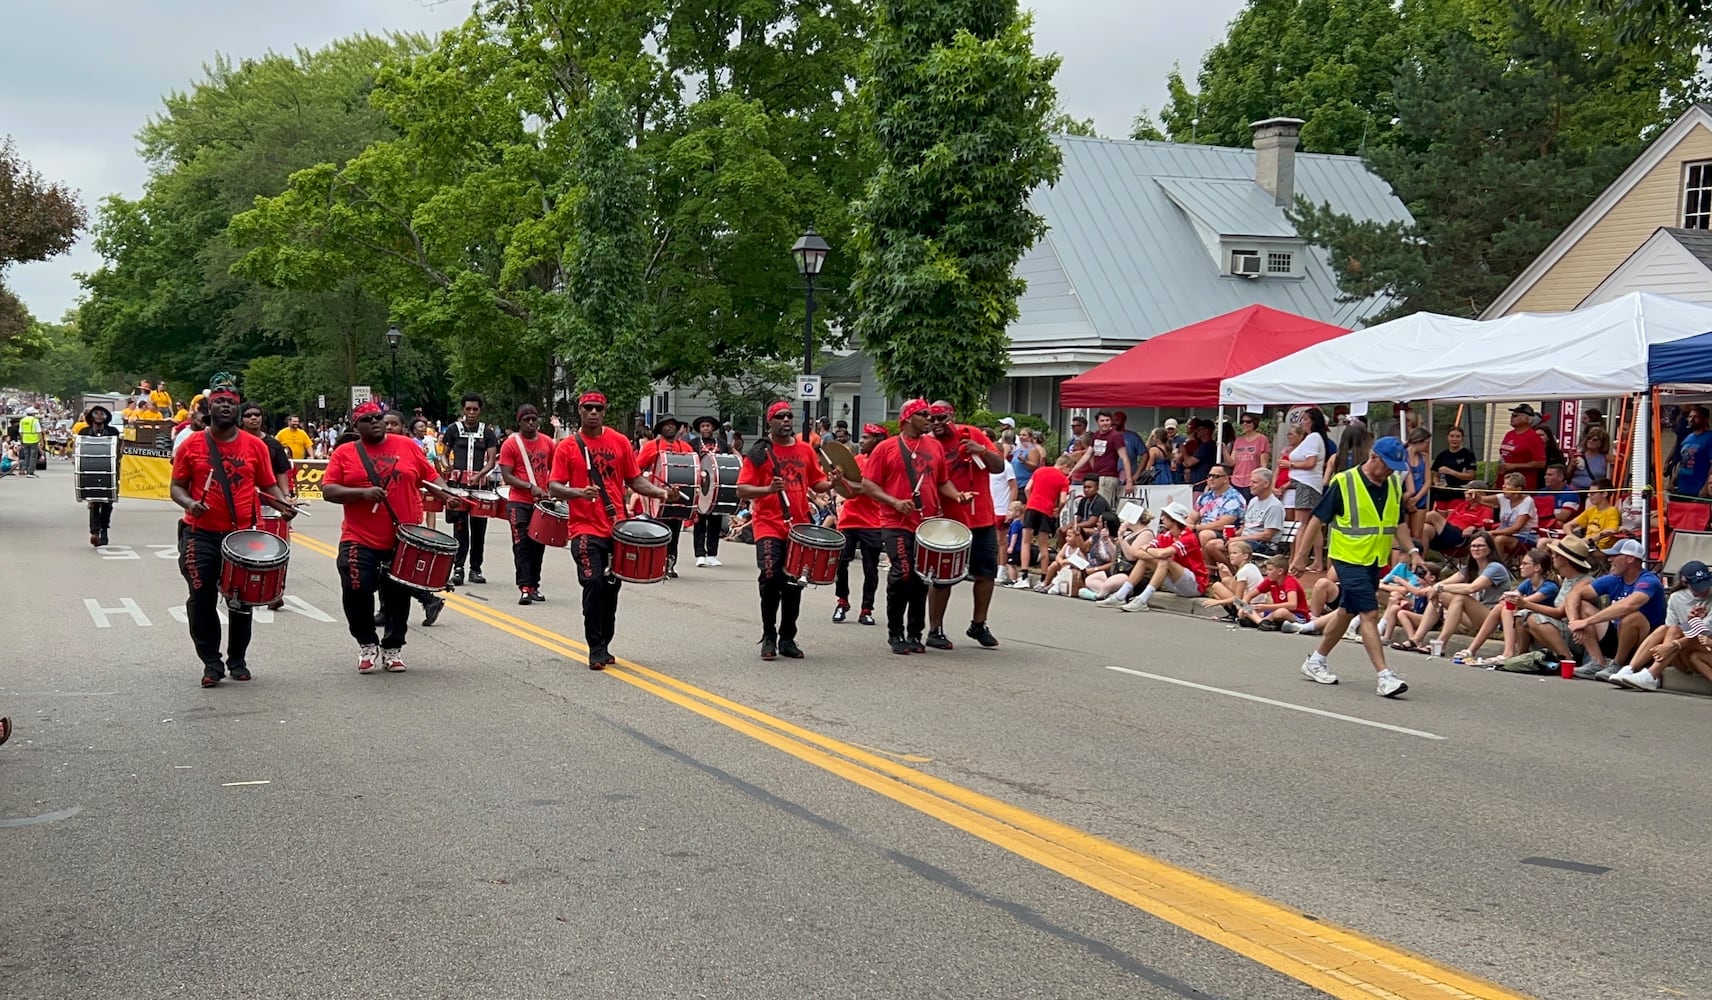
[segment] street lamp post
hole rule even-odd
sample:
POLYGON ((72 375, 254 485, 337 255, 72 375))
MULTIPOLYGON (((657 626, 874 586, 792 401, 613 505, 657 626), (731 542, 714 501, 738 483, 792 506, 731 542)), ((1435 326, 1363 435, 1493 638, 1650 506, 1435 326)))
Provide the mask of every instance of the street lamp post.
MULTIPOLYGON (((821 271, 830 248, 828 243, 810 225, 805 232, 791 248, 791 253, 795 256, 798 270, 805 280, 806 298, 803 367, 803 375, 813 374, 814 340, 814 317, 815 307, 814 290, 815 280, 821 271)), ((804 399, 804 419, 802 432, 805 437, 810 431, 812 420, 812 402, 804 399)))
POLYGON ((386 332, 386 338, 390 349, 391 359, 391 388, 390 405, 391 409, 403 411, 398 395, 398 372, 397 368, 398 350, 402 337, 402 333, 394 322, 386 332))

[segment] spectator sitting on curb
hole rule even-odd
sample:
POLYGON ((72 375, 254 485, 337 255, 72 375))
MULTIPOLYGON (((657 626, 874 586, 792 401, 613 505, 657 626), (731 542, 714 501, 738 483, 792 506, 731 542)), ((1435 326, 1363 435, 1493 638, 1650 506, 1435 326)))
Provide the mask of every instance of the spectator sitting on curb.
POLYGON ((1391 644, 1391 648, 1409 652, 1427 652, 1427 637, 1443 614, 1441 638, 1447 640, 1463 629, 1474 631, 1510 584, 1511 576, 1508 569, 1497 557, 1497 544, 1489 532, 1476 532, 1468 541, 1468 557, 1463 567, 1449 578, 1434 585, 1435 604, 1429 606, 1412 634, 1391 644))
POLYGON ((1077 567, 1072 563, 1072 592, 1082 599, 1092 601, 1100 599, 1103 595, 1103 588, 1108 579, 1116 574, 1119 524, 1119 518, 1116 513, 1108 512, 1100 517, 1096 532, 1090 539, 1086 554, 1087 567, 1077 567))
MULTIPOLYGON (((1274 493, 1272 470, 1262 467, 1253 471, 1249 478, 1251 497, 1245 507, 1240 520, 1240 529, 1237 539, 1248 544, 1255 556, 1270 556, 1278 553, 1274 541, 1283 528, 1285 516, 1283 503, 1274 493)), ((1227 542, 1222 536, 1210 539, 1203 532, 1202 539, 1209 565, 1228 565, 1227 542)))
POLYGON ((1303 587, 1299 579, 1289 573, 1289 558, 1276 554, 1265 561, 1263 581, 1250 602, 1250 608, 1242 614, 1242 619, 1263 631, 1298 631, 1309 622, 1308 607, 1303 587))
POLYGON ((1654 691, 1661 689, 1664 669, 1672 665, 1685 672, 1697 672, 1712 681, 1712 627, 1707 618, 1712 611, 1712 568, 1697 560, 1684 563, 1678 575, 1679 587, 1668 598, 1665 624, 1649 635, 1636 652, 1629 665, 1610 678, 1611 683, 1639 690, 1654 691))
POLYGON ((1079 524, 1073 523, 1065 529, 1063 540, 1050 564, 1044 569, 1041 582, 1034 587, 1035 592, 1052 594, 1056 596, 1069 596, 1076 592, 1069 586, 1074 577, 1072 561, 1073 552, 1078 558, 1086 559, 1091 542, 1090 536, 1083 532, 1079 524))
POLYGON ((1156 534, 1145 525, 1153 521, 1153 512, 1143 509, 1138 518, 1138 523, 1125 523, 1120 525, 1117 536, 1117 567, 1096 590, 1100 602, 1122 592, 1122 599, 1126 599, 1134 590, 1129 578, 1143 552, 1155 545, 1156 534))
POLYGON ((1467 649, 1457 654, 1455 662, 1473 666, 1493 666, 1527 651, 1533 640, 1525 624, 1535 611, 1552 608, 1561 587, 1555 579, 1550 551, 1546 549, 1526 552, 1520 562, 1519 575, 1523 578, 1515 588, 1502 594, 1500 603, 1491 609, 1467 649), (1504 650, 1500 656, 1482 659, 1478 655, 1486 640, 1501 626, 1504 650))
POLYGON ((1234 622, 1252 593, 1261 583, 1263 578, 1261 570, 1252 560, 1253 550, 1247 542, 1239 539, 1228 543, 1228 561, 1214 567, 1219 579, 1209 584, 1207 600, 1202 603, 1206 608, 1225 605, 1225 613, 1220 620, 1234 622))
POLYGON ((1621 670, 1647 635, 1664 623, 1666 596, 1662 579, 1644 567, 1645 550, 1639 541, 1625 538, 1603 553, 1611 559, 1611 572, 1577 588, 1571 597, 1569 630, 1587 653, 1587 659, 1573 671, 1577 678, 1607 680, 1621 670), (1615 650, 1608 648, 1609 637, 1615 635, 1615 650), (1599 608, 1600 598, 1608 600, 1606 607, 1599 608))
MULTIPOLYGON (((1578 659, 1584 655, 1569 630, 1569 610, 1571 597, 1577 589, 1593 580, 1592 570, 1595 563, 1594 551, 1584 539, 1571 537, 1547 543, 1559 576, 1559 591, 1548 607, 1533 605, 1525 627, 1534 643, 1550 652, 1557 660, 1578 659)), ((1613 635, 1611 648, 1615 649, 1615 639, 1613 635)))
MULTIPOLYGON (((1387 596, 1387 606, 1379 627, 1381 641, 1385 641, 1392 633, 1400 629, 1405 633, 1410 633, 1417 627, 1432 599, 1432 589, 1443 576, 1445 567, 1442 563, 1430 562, 1422 566, 1418 572, 1400 564, 1382 580, 1380 591, 1387 596), (1399 575, 1397 570, 1405 570, 1407 575, 1399 575)), ((1314 625, 1321 624, 1317 618, 1314 625)))
POLYGON ((1161 533, 1156 537, 1154 546, 1136 551, 1136 564, 1120 590, 1099 602, 1097 606, 1118 607, 1125 611, 1149 611, 1149 598, 1160 588, 1181 597, 1199 597, 1205 592, 1207 574, 1197 533, 1189 526, 1191 512, 1181 502, 1173 502, 1165 507, 1160 516, 1161 533), (1147 580, 1135 597, 1124 600, 1126 589, 1131 589, 1147 580))
POLYGON ((1102 516, 1110 511, 1110 505, 1100 491, 1099 477, 1089 476, 1082 481, 1082 493, 1075 501, 1074 524, 1085 537, 1091 538, 1096 531, 1102 516))

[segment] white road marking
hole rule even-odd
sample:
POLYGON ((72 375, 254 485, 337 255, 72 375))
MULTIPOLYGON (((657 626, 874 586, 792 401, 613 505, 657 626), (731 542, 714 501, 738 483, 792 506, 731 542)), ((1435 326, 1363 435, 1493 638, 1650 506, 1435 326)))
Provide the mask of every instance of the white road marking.
POLYGON ((263 785, 270 784, 272 780, 257 780, 255 781, 246 781, 222 783, 222 787, 248 786, 253 785, 263 785))
POLYGON ((1433 733, 1345 715, 1311 707, 1303 706, 1246 693, 1210 686, 1185 680, 1109 665, 1106 669, 1189 688, 1310 714, 1430 740, 1445 741, 1447 737, 1433 733))
POLYGON ((117 608, 103 608, 96 599, 84 599, 83 602, 97 628, 107 629, 113 626, 108 615, 129 615, 135 624, 144 627, 151 627, 153 623, 134 600, 126 596, 120 599, 121 606, 117 608))
POLYGON ((96 551, 101 555, 104 560, 134 560, 142 558, 130 546, 124 545, 99 546, 96 551))
POLYGON ((287 594, 283 599, 285 603, 281 611, 297 613, 316 621, 326 623, 332 623, 336 621, 332 616, 317 608, 302 598, 287 594))

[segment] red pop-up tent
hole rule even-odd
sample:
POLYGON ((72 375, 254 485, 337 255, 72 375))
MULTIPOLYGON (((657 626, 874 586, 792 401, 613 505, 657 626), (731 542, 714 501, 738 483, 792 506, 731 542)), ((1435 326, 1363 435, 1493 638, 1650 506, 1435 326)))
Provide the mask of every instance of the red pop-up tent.
POLYGON ((1154 337, 1060 385, 1062 408, 1147 406, 1212 408, 1220 405, 1220 381, 1280 359, 1301 349, 1349 333, 1348 329, 1256 304, 1154 337))

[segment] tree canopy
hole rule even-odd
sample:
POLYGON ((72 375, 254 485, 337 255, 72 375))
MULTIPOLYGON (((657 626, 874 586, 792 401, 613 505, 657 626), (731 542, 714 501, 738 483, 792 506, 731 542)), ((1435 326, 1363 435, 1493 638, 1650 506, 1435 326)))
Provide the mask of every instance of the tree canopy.
MULTIPOLYGON (((23 159, 9 137, 0 142, 0 350, 6 350, 8 340, 29 336, 33 321, 19 299, 4 285, 6 270, 13 264, 45 260, 69 250, 86 224, 88 217, 76 194, 60 184, 49 181, 23 159)), ((19 358, 34 348, 20 343, 10 349, 19 358)))

